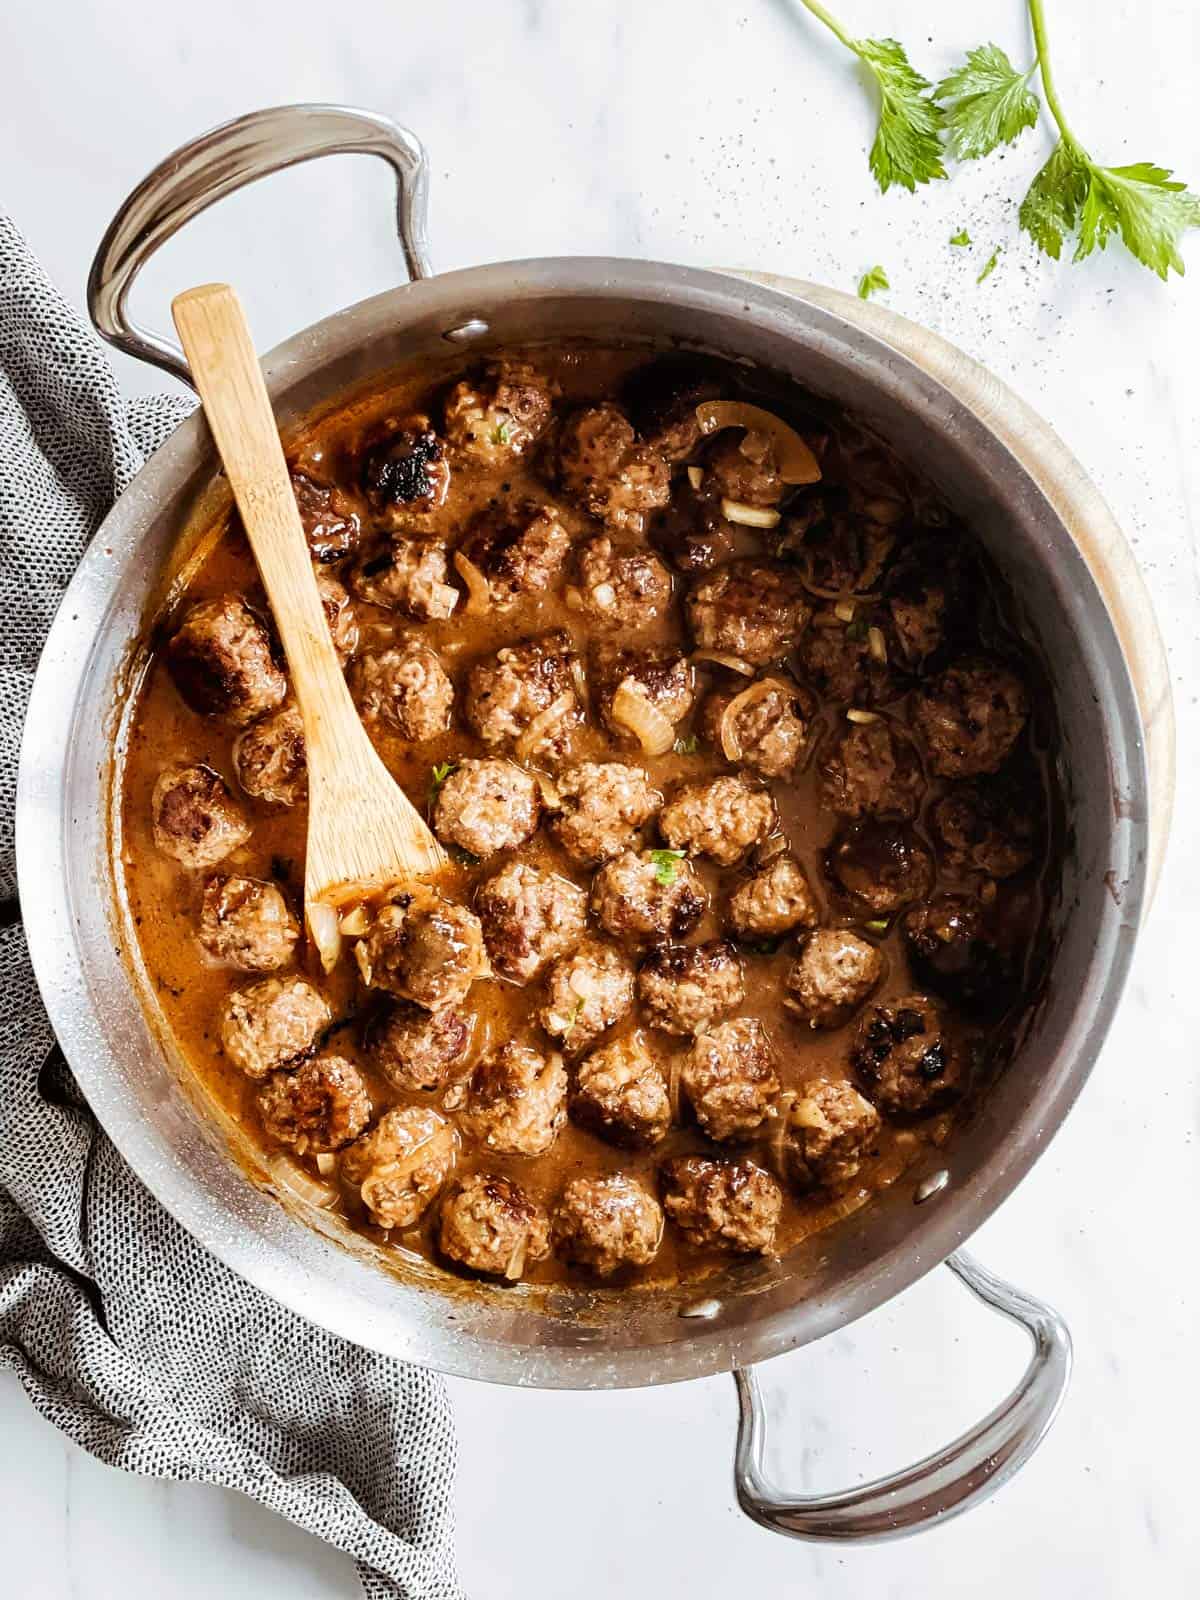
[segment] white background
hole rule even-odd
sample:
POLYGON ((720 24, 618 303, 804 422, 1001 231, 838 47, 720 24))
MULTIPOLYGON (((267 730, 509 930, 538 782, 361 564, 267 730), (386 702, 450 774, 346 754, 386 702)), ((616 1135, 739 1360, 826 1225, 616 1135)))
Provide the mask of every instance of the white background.
MULTIPOLYGON (((422 7, 400 0, 207 0, 202 8, 145 0, 8 0, 0 17, 0 196, 65 291, 78 302, 92 252, 119 198, 166 151, 208 125, 256 106, 308 98, 363 103, 409 122, 433 153, 433 253, 440 268, 529 255, 597 252, 789 272, 848 288, 876 261, 892 280, 887 303, 960 342, 1042 410, 1092 471, 1137 548, 1168 640, 1181 727, 1180 786, 1169 869, 1108 1046, 1078 1109, 1032 1176, 973 1242, 986 1263, 1055 1301, 1072 1323, 1079 1361, 1069 1402, 1046 1445, 1022 1476, 972 1516, 911 1542, 863 1550, 803 1547, 758 1531, 733 1508, 729 1473, 734 1407, 728 1379, 620 1395, 525 1394, 454 1383, 463 1457, 458 1493, 462 1571, 473 1600, 654 1593, 666 1600, 749 1592, 933 1600, 954 1596, 1182 1600, 1200 1585, 1197 1506, 1197 1050, 1200 1004, 1194 953, 1200 905, 1196 551, 1200 237, 1189 244, 1192 277, 1166 285, 1112 251, 1079 267, 1053 266, 1016 238, 1015 203, 1050 146, 1040 128, 1009 153, 921 193, 877 195, 864 162, 871 113, 846 56, 785 0, 746 0, 730 9, 688 0, 434 0, 422 7), (974 277, 996 243, 1004 247, 999 269, 979 288, 974 277), (946 242, 963 225, 978 245, 961 253, 946 242)), ((19 1597, 336 1597, 358 1592, 347 1562, 231 1493, 124 1478, 69 1446, 0 1379, 1 1592, 19 1597)), ((1025 1351, 941 1272, 848 1332, 772 1365, 765 1374, 778 1419, 776 1468, 798 1486, 828 1486, 897 1466, 989 1407, 1019 1369, 1025 1351)), ((291 174, 204 217, 149 270, 137 303, 161 326, 169 293, 190 282, 229 277, 241 283, 262 346, 397 279, 387 176, 373 163, 343 161, 291 174)), ((1200 16, 1191 0, 1048 0, 1061 90, 1077 130, 1101 160, 1157 159, 1200 186, 1200 128, 1194 111, 1200 16)), ((1029 49, 1019 0, 843 0, 854 31, 898 34, 933 77, 966 48, 992 37, 1024 61, 1029 49)), ((156 389, 163 380, 123 362, 130 388, 156 389)))

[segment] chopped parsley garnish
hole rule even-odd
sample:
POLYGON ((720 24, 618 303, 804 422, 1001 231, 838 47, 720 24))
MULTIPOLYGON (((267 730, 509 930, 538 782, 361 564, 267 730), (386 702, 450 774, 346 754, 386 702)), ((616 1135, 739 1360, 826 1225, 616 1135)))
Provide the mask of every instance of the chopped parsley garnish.
POLYGON ((876 265, 860 278, 857 289, 858 298, 866 301, 873 293, 891 288, 885 271, 882 266, 876 265))
POLYGON ((430 782, 427 797, 427 809, 432 809, 445 782, 458 768, 458 762, 451 761, 434 765, 431 769, 430 782))
POLYGON ((976 280, 977 284, 981 284, 995 271, 1001 253, 998 246, 993 251, 987 262, 978 276, 976 280))
POLYGON ((679 738, 674 742, 673 751, 677 756, 689 756, 697 753, 699 746, 699 741, 697 736, 693 734, 685 738, 679 738))
POLYGON ((968 231, 964 228, 957 233, 951 236, 949 242, 952 246, 961 247, 969 246, 972 242, 968 231))
POLYGON ((663 849, 650 850, 650 857, 654 864, 657 881, 666 887, 675 881, 678 871, 678 863, 685 858, 686 852, 681 850, 663 849))

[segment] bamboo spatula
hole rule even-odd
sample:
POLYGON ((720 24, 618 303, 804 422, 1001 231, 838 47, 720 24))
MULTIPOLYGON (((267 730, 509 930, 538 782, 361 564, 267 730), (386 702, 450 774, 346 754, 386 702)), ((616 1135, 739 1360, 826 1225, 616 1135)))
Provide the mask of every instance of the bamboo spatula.
POLYGON ((394 882, 427 876, 447 866, 447 857, 422 818, 383 765, 358 717, 331 639, 262 372, 239 299, 231 286, 216 284, 189 289, 173 300, 173 317, 247 533, 286 655, 305 731, 309 785, 304 911, 309 932, 327 966, 336 958, 336 909, 360 890, 378 890, 394 882))

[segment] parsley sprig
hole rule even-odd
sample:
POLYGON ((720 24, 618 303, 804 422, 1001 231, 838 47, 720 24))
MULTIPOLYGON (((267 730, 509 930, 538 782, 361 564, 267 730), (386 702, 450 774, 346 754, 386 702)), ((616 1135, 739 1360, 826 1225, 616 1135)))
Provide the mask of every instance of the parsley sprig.
POLYGON ((678 872, 678 863, 685 859, 686 851, 661 848, 651 850, 649 854, 655 869, 655 875, 659 885, 668 886, 674 882, 678 872))
POLYGON ((942 80, 933 92, 944 109, 947 143, 952 154, 961 161, 984 157, 1002 144, 1012 144, 1026 128, 1036 125, 1040 105, 1027 83, 1037 67, 1037 61, 1023 74, 1013 66, 1006 53, 992 42, 967 52, 965 64, 942 80))

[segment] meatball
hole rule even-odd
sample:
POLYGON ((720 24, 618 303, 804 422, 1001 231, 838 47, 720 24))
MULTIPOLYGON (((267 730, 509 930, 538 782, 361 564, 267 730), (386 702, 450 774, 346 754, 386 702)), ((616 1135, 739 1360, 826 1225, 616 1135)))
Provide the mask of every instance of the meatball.
POLYGON ((754 845, 766 838, 775 825, 775 808, 769 791, 755 787, 739 774, 683 786, 664 807, 659 816, 660 833, 669 846, 697 856, 705 856, 726 867, 740 861, 754 845))
POLYGON ((515 1181, 498 1174, 473 1173, 455 1182, 446 1193, 440 1208, 438 1241, 441 1254, 475 1272, 515 1280, 521 1277, 527 1264, 543 1258, 549 1252, 549 1218, 515 1181))
POLYGON ((405 640, 382 652, 363 654, 354 666, 353 688, 363 719, 382 721, 407 740, 417 744, 446 732, 450 728, 454 699, 454 688, 435 650, 415 640, 405 640))
POLYGON ((631 1009, 634 996, 634 968, 626 955, 605 942, 587 938, 573 954, 556 961, 547 976, 547 998, 539 1013, 540 1025, 571 1055, 581 1054, 631 1009))
POLYGON ((577 1068, 569 1100, 570 1115, 577 1124, 620 1147, 646 1147, 658 1143, 666 1134, 671 1124, 671 1105, 667 1081, 659 1064, 638 1032, 618 1039, 591 1052, 577 1068))
POLYGON ((339 1171, 343 1183, 357 1191, 373 1222, 385 1229, 408 1229, 418 1222, 447 1181, 455 1165, 458 1143, 454 1127, 432 1108, 407 1106, 389 1110, 369 1132, 356 1139, 340 1158, 339 1171))
POLYGON ((407 1001, 390 1000, 372 1014, 364 1031, 364 1044, 371 1065, 397 1089, 408 1091, 438 1088, 449 1073, 466 1055, 472 1036, 472 1020, 452 1005, 433 1012, 407 1001))
POLYGON ((750 1161, 725 1162, 694 1155, 667 1160, 660 1171, 664 1210, 689 1244, 702 1248, 721 1248, 743 1253, 762 1253, 771 1249, 782 1208, 782 1192, 777 1182, 764 1170, 750 1161))
POLYGON ((775 1055, 768 1037, 759 1020, 743 1017, 721 1023, 698 1037, 682 1067, 681 1081, 700 1126, 712 1139, 720 1141, 743 1139, 755 1132, 766 1118, 780 1091, 775 1055))
POLYGON ((634 943, 683 938, 695 928, 708 905, 705 890, 693 867, 676 851, 650 850, 637 853, 628 850, 602 867, 593 880, 591 910, 604 929, 614 937, 634 943))
POLYGON ((619 407, 608 402, 574 412, 563 424, 558 439, 558 475, 564 490, 590 513, 616 529, 636 533, 643 532, 648 513, 667 504, 670 497, 670 473, 666 461, 657 452, 637 442, 635 430, 619 407))
POLYGON ((567 1077, 561 1057, 555 1053, 548 1056, 509 1040, 496 1053, 477 1064, 466 1083, 449 1092, 445 1102, 447 1109, 458 1111, 460 1125, 471 1138, 498 1154, 536 1156, 550 1149, 566 1120, 567 1077))
POLYGON ((1025 687, 1015 673, 1001 663, 980 658, 968 658, 953 665, 915 695, 912 714, 914 726, 924 741, 933 771, 942 777, 963 778, 996 772, 1004 762, 1026 723, 1029 707, 1025 687))
POLYGON ((635 370, 625 382, 622 396, 632 420, 646 443, 670 463, 682 463, 695 453, 703 437, 695 408, 703 401, 720 398, 729 382, 719 365, 709 358, 688 353, 660 356, 635 370))
POLYGON ((987 1014, 1004 1008, 1012 998, 1016 977, 1010 956, 1000 948, 987 925, 982 908, 974 901, 958 895, 944 895, 910 909, 902 920, 902 930, 911 968, 916 979, 964 1009, 987 1014))
POLYGON ((785 491, 772 441, 764 434, 749 431, 739 436, 728 435, 718 441, 706 458, 706 482, 721 496, 735 502, 762 508, 772 508, 778 505, 785 491))
POLYGON ((787 972, 784 1005, 792 1015, 812 1028, 833 1029, 847 1022, 880 981, 884 970, 884 959, 878 948, 847 928, 828 928, 815 930, 806 940, 799 958, 787 972))
POLYGON ((628 648, 617 644, 596 643, 591 650, 591 681, 597 712, 605 727, 618 738, 642 741, 641 723, 645 720, 645 711, 638 710, 638 701, 674 725, 686 717, 694 702, 693 673, 687 659, 671 647, 628 648), (638 697, 631 707, 630 696, 638 697))
POLYGON ((433 1012, 462 1003, 475 979, 489 975, 480 920, 466 907, 449 902, 433 890, 420 886, 399 893, 379 910, 369 934, 355 945, 355 956, 365 982, 433 1012))
POLYGON ((526 985, 539 975, 550 962, 573 951, 584 935, 587 903, 585 891, 563 877, 517 861, 508 864, 481 886, 475 902, 494 971, 515 984, 526 985))
POLYGON ((943 846, 946 866, 957 873, 977 871, 994 878, 1005 878, 1025 868, 1033 857, 1036 831, 1027 800, 1005 786, 977 784, 957 786, 947 791, 932 808, 930 819, 934 833, 943 846))
POLYGON ((691 574, 709 572, 731 560, 743 537, 722 514, 718 503, 684 493, 678 495, 656 523, 651 536, 655 546, 680 573, 691 574))
POLYGON ((545 759, 562 754, 571 730, 583 715, 574 683, 574 654, 569 636, 562 630, 555 630, 502 649, 476 663, 468 674, 463 712, 469 726, 487 746, 515 745, 522 760, 545 759))
POLYGON ((563 1191, 552 1220, 552 1239, 556 1254, 605 1278, 621 1268, 644 1266, 652 1262, 660 1246, 664 1223, 662 1210, 656 1198, 638 1182, 621 1172, 589 1178, 584 1176, 571 1181, 563 1191))
POLYGON ((295 1071, 278 1071, 272 1074, 257 1093, 257 1105, 265 1133, 279 1143, 293 1146, 298 1154, 334 1152, 356 1138, 368 1124, 371 1108, 369 1094, 359 1071, 349 1060, 339 1056, 309 1057, 295 1071))
POLYGON ((960 1096, 964 1089, 965 1065, 960 1045, 949 1033, 938 1005, 926 996, 918 993, 874 1003, 860 1020, 850 1059, 864 1090, 884 1114, 892 1116, 915 1116, 938 1110, 960 1096))
POLYGON ((880 660, 872 646, 868 623, 855 621, 847 625, 813 626, 802 637, 798 651, 798 663, 805 677, 824 698, 843 704, 865 707, 886 703, 897 696, 899 688, 887 662, 880 660))
POLYGON ((555 507, 526 503, 500 511, 489 509, 477 517, 459 549, 459 554, 473 565, 486 581, 491 607, 499 612, 510 609, 524 598, 545 593, 555 584, 570 549, 570 538, 555 507))
POLYGON ((846 724, 820 766, 818 794, 821 805, 838 816, 855 819, 871 816, 903 821, 913 819, 919 809, 924 787, 920 761, 910 737, 896 725, 882 718, 866 723, 851 721, 846 724))
POLYGON ((317 483, 301 472, 293 470, 291 474, 292 487, 312 559, 321 564, 335 563, 350 555, 357 547, 360 537, 360 521, 343 491, 336 487, 317 483))
POLYGON ((928 850, 905 825, 887 822, 854 823, 834 841, 827 853, 827 869, 832 877, 852 899, 876 914, 887 915, 928 894, 933 881, 934 865, 928 850))
POLYGON ((799 562, 807 580, 818 589, 848 594, 874 588, 896 539, 892 529, 867 522, 847 512, 836 491, 811 496, 795 518, 789 519, 789 529, 778 547, 799 562))
POLYGON ((229 995, 222 1006, 219 1025, 222 1048, 229 1059, 249 1077, 258 1080, 308 1054, 321 1034, 330 1025, 331 1013, 328 1003, 313 986, 300 977, 283 979, 269 977, 229 995))
POLYGON ((816 702, 805 689, 769 676, 737 690, 714 692, 705 702, 701 716, 702 735, 735 765, 746 767, 768 779, 790 776, 807 748, 810 721, 816 709, 816 702))
POLYGON ((444 619, 452 615, 459 601, 459 592, 448 581, 447 551, 444 545, 431 539, 395 538, 384 551, 357 565, 350 574, 350 585, 356 595, 367 603, 398 612, 417 621, 444 619))
POLYGON ((645 770, 618 762, 586 762, 567 768, 554 779, 557 796, 549 826, 560 844, 576 863, 585 866, 599 865, 630 848, 635 842, 637 832, 662 806, 662 794, 651 786, 645 770))
POLYGON ((880 1130, 881 1122, 875 1107, 847 1082, 817 1077, 804 1082, 787 1114, 782 1146, 784 1168, 790 1181, 803 1191, 820 1188, 830 1192, 842 1189, 857 1175, 880 1130))
POLYGON ((792 856, 782 852, 754 870, 731 894, 728 905, 728 924, 739 939, 749 941, 778 939, 800 927, 812 927, 820 920, 820 911, 804 870, 792 856))
POLYGON ((426 512, 444 504, 449 487, 451 473, 444 449, 427 416, 413 415, 406 418, 389 418, 374 429, 374 439, 364 453, 361 471, 362 486, 372 510, 394 524, 401 520, 405 512, 426 512))
POLYGON ((240 728, 277 707, 287 695, 287 680, 274 659, 269 630, 239 596, 231 595, 190 605, 167 648, 167 661, 175 684, 186 703, 197 712, 217 716, 240 728))
POLYGON ((719 939, 693 946, 666 943, 653 949, 640 967, 637 980, 638 998, 647 1021, 653 1026, 680 1035, 694 1033, 740 1004, 746 995, 741 963, 730 943, 719 939))
POLYGON ((923 672, 948 643, 977 631, 972 596, 980 591, 981 580, 964 557, 962 541, 943 535, 916 540, 890 569, 884 588, 896 655, 910 672, 923 672))
POLYGON ((318 592, 336 654, 343 665, 352 657, 358 645, 359 633, 358 617, 345 586, 330 571, 316 570, 315 575, 318 592))
POLYGON ((233 747, 233 760, 238 781, 245 792, 265 802, 291 807, 305 800, 308 787, 304 723, 298 707, 289 702, 275 712, 261 718, 239 735, 233 747))
POLYGON ((191 870, 203 870, 215 865, 249 838, 253 830, 221 776, 205 764, 165 768, 154 785, 151 803, 153 836, 156 847, 191 870))
POLYGON ((200 942, 213 957, 246 972, 269 972, 284 966, 292 957, 301 930, 279 889, 270 883, 248 877, 218 875, 211 878, 204 889, 199 930, 200 942))
POLYGON ((526 453, 546 429, 552 415, 552 396, 549 381, 529 363, 504 360, 487 364, 481 373, 454 384, 444 404, 444 427, 446 439, 454 450, 488 467, 501 467, 526 453))
POLYGON ((671 604, 672 582, 670 574, 659 558, 643 546, 616 543, 606 535, 599 535, 581 546, 578 553, 578 588, 567 596, 596 624, 626 633, 649 627, 666 613, 671 604))
POLYGON ((455 845, 477 857, 487 858, 503 850, 515 849, 532 837, 540 821, 541 801, 538 785, 532 776, 514 763, 501 759, 463 759, 439 786, 433 808, 432 822, 439 839, 448 844, 455 845))
POLYGON ((812 613, 797 575, 782 565, 742 558, 720 568, 696 583, 686 599, 688 620, 698 648, 732 656, 752 666, 765 666, 794 648, 812 613))

